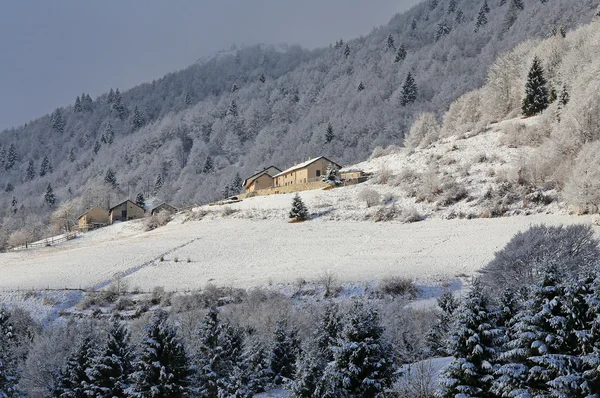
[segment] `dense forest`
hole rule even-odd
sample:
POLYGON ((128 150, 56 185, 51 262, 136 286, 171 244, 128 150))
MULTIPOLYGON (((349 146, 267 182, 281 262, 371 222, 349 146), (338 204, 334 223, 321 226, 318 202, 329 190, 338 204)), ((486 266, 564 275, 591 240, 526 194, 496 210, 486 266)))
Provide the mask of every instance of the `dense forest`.
POLYGON ((0 247, 4 247, 12 232, 19 231, 31 240, 49 232, 50 215, 60 208, 67 214, 76 214, 93 205, 108 207, 128 198, 135 199, 138 193, 151 201, 166 200, 178 206, 206 202, 239 191, 238 180, 271 163, 283 168, 310 157, 325 155, 344 165, 364 159, 378 146, 401 144, 413 121, 423 112, 432 112, 439 119, 457 97, 484 84, 489 66, 497 56, 525 40, 550 36, 555 32, 566 33, 595 16, 597 1, 537 0, 483 1, 465 0, 431 0, 418 5, 365 36, 354 39, 341 39, 327 48, 308 51, 296 46, 277 48, 260 45, 229 51, 125 92, 114 88, 94 99, 84 92, 75 96, 72 105, 59 107, 51 114, 0 133, 0 160, 2 177, 0 247))

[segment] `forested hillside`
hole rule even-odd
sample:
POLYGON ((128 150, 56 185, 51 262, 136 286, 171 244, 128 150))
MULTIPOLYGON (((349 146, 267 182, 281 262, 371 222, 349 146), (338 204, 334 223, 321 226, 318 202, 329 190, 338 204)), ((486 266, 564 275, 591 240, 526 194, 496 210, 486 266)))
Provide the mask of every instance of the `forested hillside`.
POLYGON ((34 237, 41 234, 52 213, 74 214, 92 205, 109 206, 139 193, 178 205, 209 201, 239 189, 233 182, 266 165, 285 167, 308 157, 326 155, 343 164, 365 159, 377 145, 400 144, 417 115, 429 111, 440 117, 457 97, 484 84, 489 67, 496 56, 527 39, 569 33, 573 28, 592 19, 597 10, 598 0, 431 0, 418 5, 362 38, 341 40, 324 49, 309 51, 294 46, 284 49, 259 46, 245 48, 203 62, 125 92, 114 90, 93 100, 87 93, 77 96, 72 104, 24 125, 0 133, 0 163, 1 169, 0 248, 14 231, 34 237))

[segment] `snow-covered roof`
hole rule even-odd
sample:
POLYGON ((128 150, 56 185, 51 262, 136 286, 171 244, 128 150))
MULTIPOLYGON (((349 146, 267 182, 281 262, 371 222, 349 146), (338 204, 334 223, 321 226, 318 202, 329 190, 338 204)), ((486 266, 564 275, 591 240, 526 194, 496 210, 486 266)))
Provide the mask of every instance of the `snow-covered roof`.
POLYGON ((128 202, 130 202, 134 205, 138 207, 143 210, 146 210, 144 209, 131 200, 128 199, 110 208, 109 213, 113 211, 116 208, 128 202))
POLYGON ((97 206, 96 206, 87 210, 76 218, 79 219, 84 216, 88 214, 91 211, 95 209, 99 209, 107 213, 107 214, 109 213, 105 210, 97 206))
POLYGON ((286 174, 295 170, 301 169, 306 167, 315 162, 321 159, 324 159, 335 165, 339 167, 341 167, 340 165, 330 160, 323 156, 322 156, 308 160, 304 162, 291 167, 284 171, 272 177, 274 177, 275 178, 286 174))
POLYGON ((274 166, 270 166, 270 167, 264 169, 253 175, 249 177, 243 181, 243 186, 246 187, 254 182, 254 181, 265 173, 272 177, 274 173, 275 174, 272 169, 273 169, 278 172, 282 171, 278 168, 274 166))

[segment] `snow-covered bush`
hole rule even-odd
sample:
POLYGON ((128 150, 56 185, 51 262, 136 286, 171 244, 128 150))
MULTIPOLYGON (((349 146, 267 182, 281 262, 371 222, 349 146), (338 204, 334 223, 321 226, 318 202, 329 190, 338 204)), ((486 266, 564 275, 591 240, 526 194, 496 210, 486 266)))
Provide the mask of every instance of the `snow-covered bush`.
POLYGON ((448 136, 461 134, 478 129, 480 125, 485 124, 481 123, 481 90, 475 90, 460 97, 451 104, 449 109, 445 114, 443 118, 443 122, 440 134, 442 136, 448 136))
POLYGON ((372 219, 376 222, 380 222, 391 221, 400 217, 402 213, 400 209, 394 204, 390 206, 385 206, 381 207, 373 214, 372 219))
POLYGON ((437 140, 439 138, 440 128, 434 113, 422 113, 412 125, 409 133, 404 142, 405 147, 412 149, 426 147, 437 140))
POLYGON ((597 212, 600 206, 600 142, 595 142, 585 146, 577 157, 563 191, 564 196, 567 202, 578 209, 581 213, 592 213, 597 212))
POLYGON ((412 207, 411 207, 407 209, 406 209, 402 212, 400 220, 405 223, 412 223, 422 221, 424 217, 418 212, 416 208, 412 207))
POLYGON ((172 217, 171 212, 163 211, 145 218, 144 221, 145 230, 150 231, 165 225, 171 221, 172 217))
POLYGON ((511 123, 507 123, 505 127, 502 130, 504 134, 501 139, 501 143, 509 147, 516 148, 524 146, 531 146, 536 147, 542 144, 545 139, 549 136, 549 132, 544 130, 543 126, 533 125, 532 126, 516 122, 511 123))
POLYGON ((516 234, 504 248, 495 254, 494 259, 481 270, 483 282, 493 291, 498 293, 507 288, 519 289, 538 282, 541 274, 547 267, 554 266, 565 273, 577 276, 593 272, 600 256, 599 240, 595 238, 593 229, 588 225, 552 226, 539 225, 532 227, 526 231, 516 234))
POLYGON ((381 293, 385 295, 398 296, 404 296, 411 299, 415 299, 418 293, 418 289, 414 284, 413 280, 407 278, 396 276, 384 278, 379 284, 378 289, 381 293))
POLYGON ((381 198, 379 193, 375 190, 371 188, 363 188, 359 193, 357 198, 361 201, 365 202, 365 203, 368 209, 369 208, 380 203, 381 198))

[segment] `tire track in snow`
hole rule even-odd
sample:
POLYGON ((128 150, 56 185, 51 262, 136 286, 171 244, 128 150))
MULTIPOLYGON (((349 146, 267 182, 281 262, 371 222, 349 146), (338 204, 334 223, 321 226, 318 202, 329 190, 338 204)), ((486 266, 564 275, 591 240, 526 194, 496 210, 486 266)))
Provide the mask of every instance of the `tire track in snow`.
MULTIPOLYGON (((201 238, 195 238, 185 243, 180 245, 160 254, 156 257, 142 264, 129 268, 121 273, 123 278, 128 276, 144 268, 151 266, 163 257, 172 253, 194 242, 201 238)), ((113 279, 109 279, 87 288, 87 289, 98 290, 106 287, 112 283, 113 279)))

